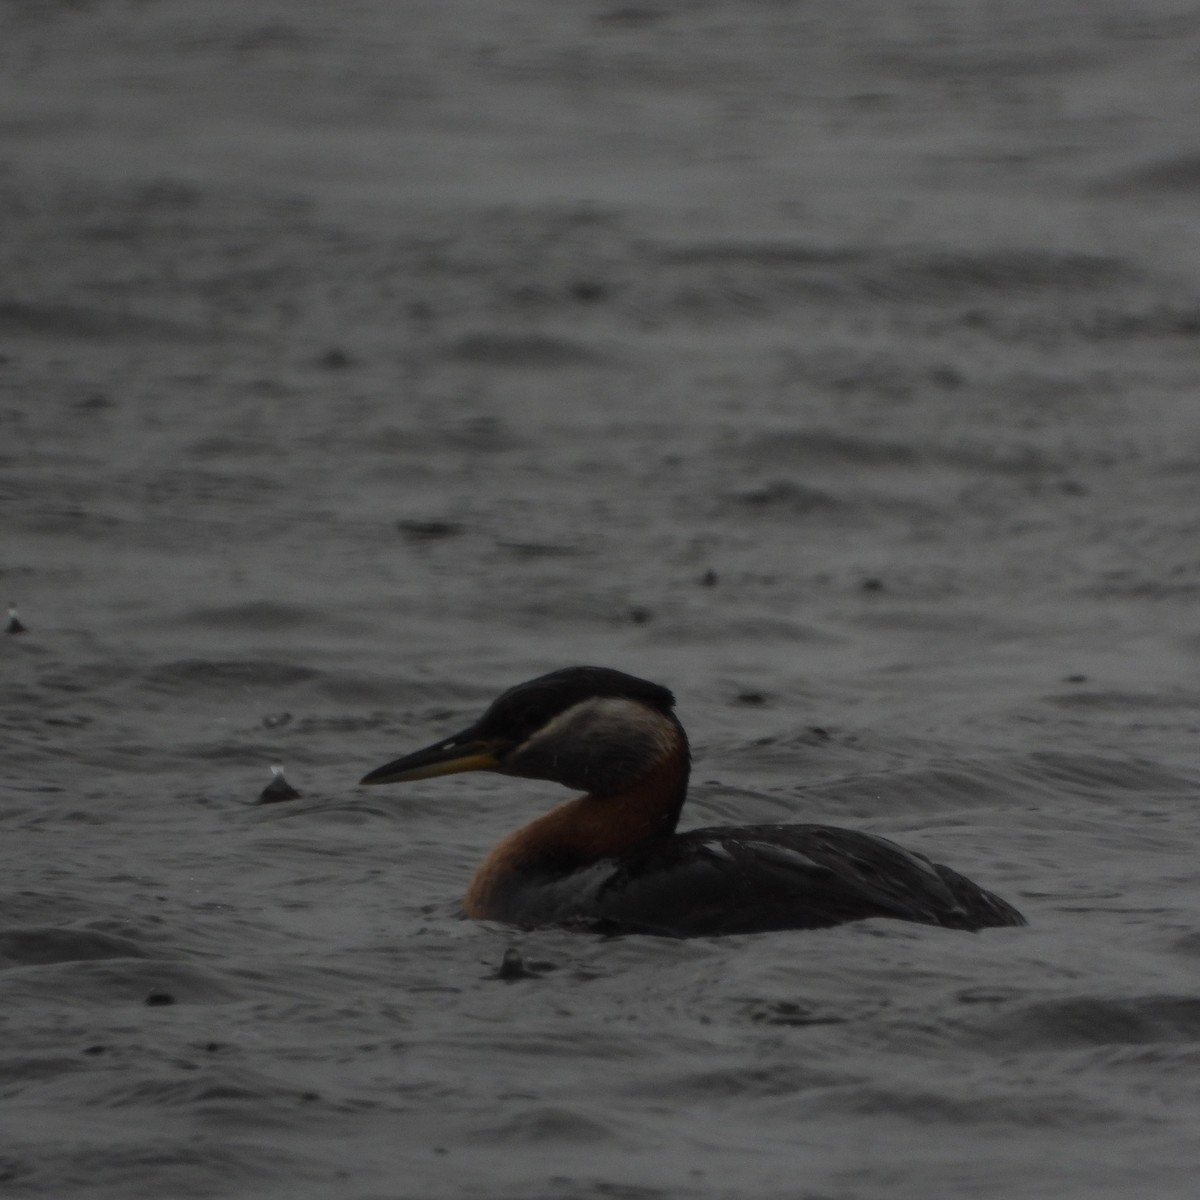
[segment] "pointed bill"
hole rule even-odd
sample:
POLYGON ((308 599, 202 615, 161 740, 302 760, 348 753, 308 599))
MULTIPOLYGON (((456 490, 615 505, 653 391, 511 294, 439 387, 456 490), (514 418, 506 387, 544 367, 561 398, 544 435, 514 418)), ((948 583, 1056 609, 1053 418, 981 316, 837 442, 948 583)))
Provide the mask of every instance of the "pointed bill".
POLYGON ((469 731, 388 763, 370 772, 360 780, 361 784, 370 785, 412 781, 476 770, 497 770, 501 765, 496 753, 501 749, 501 743, 494 739, 474 738, 469 731))

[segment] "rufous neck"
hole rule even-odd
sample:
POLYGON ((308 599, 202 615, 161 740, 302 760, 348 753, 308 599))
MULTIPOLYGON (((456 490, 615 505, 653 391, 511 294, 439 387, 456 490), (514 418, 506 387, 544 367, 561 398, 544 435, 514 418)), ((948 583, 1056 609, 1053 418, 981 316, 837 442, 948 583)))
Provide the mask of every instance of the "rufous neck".
POLYGON ((678 754, 667 756, 625 790, 611 795, 583 795, 560 805, 505 838, 489 855, 476 873, 464 902, 468 917, 486 917, 492 914, 492 898, 508 886, 519 886, 520 879, 569 872, 608 858, 618 857, 673 833, 686 797, 689 763, 685 743, 678 754))

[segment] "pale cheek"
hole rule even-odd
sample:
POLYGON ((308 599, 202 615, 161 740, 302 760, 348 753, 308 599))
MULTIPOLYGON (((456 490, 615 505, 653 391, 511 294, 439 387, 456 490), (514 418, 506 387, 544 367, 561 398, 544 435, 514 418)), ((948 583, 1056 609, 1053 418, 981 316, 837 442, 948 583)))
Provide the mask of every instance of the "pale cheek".
POLYGON ((626 788, 680 750, 680 737, 673 723, 655 711, 633 701, 615 698, 587 700, 559 715, 531 737, 508 757, 504 770, 511 775, 551 780, 586 791, 611 793, 626 788))

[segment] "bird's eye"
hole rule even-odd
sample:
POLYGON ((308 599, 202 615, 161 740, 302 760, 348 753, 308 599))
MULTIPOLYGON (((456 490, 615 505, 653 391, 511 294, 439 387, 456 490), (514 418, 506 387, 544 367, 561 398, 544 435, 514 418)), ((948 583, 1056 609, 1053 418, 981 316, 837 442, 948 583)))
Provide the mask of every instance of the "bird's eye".
POLYGON ((520 716, 520 727, 528 733, 532 733, 547 723, 552 715, 545 707, 537 706, 526 709, 520 716))

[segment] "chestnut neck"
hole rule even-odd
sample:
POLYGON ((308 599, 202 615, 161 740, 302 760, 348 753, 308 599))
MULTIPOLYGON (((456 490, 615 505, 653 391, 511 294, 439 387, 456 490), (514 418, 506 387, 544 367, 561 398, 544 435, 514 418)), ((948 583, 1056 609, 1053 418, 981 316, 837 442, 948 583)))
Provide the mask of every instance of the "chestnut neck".
POLYGON ((463 903, 467 916, 479 919, 504 919, 498 908, 505 890, 536 878, 561 876, 608 858, 618 857, 673 833, 686 797, 690 764, 686 741, 681 741, 673 753, 666 755, 628 787, 612 794, 589 794, 567 801, 503 839, 490 853, 475 874, 463 903))

